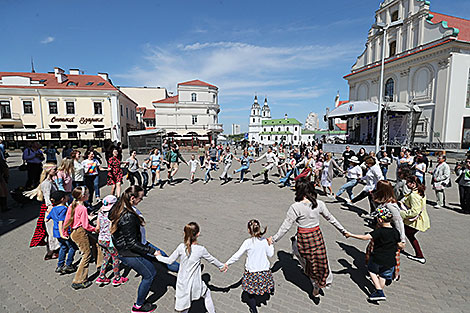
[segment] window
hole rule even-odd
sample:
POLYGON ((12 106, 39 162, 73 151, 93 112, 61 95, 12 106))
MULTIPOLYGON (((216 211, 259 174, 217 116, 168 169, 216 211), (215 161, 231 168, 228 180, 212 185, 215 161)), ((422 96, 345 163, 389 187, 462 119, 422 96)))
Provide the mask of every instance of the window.
POLYGON ((1 117, 3 119, 9 119, 11 118, 11 114, 10 103, 9 101, 0 101, 0 105, 1 117))
POLYGON ((66 114, 75 114, 75 109, 74 102, 66 102, 66 114))
POLYGON ((197 101, 197 97, 196 93, 192 93, 191 96, 191 100, 192 102, 196 102, 197 101))
POLYGON ((389 48, 389 57, 391 57, 395 55, 396 53, 396 41, 392 41, 391 43, 390 41, 389 48))
POLYGON ((96 85, 100 86, 103 86, 104 84, 105 83, 101 82, 96 85))
POLYGON ((26 114, 33 114, 33 108, 32 101, 23 101, 23 113, 26 114))
POLYGON ((26 135, 26 139, 36 139, 37 137, 36 133, 27 133, 26 135))
POLYGON ((120 106, 120 111, 122 117, 123 115, 123 108, 122 103, 120 106))
POLYGON ((469 70, 467 86, 467 91, 466 104, 466 108, 470 108, 470 68, 469 70))
POLYGON ((270 138, 272 137, 268 136, 268 140, 272 140, 270 138))
POLYGON ((295 127, 295 131, 299 130, 298 129, 298 127, 295 127))
POLYGON ((41 83, 47 82, 46 81, 46 79, 42 79, 38 82, 41 83))
POLYGON ((275 128, 271 127, 271 131, 274 131, 274 129, 275 128))
POLYGON ((95 138, 103 138, 105 137, 104 132, 103 130, 99 130, 101 131, 96 131, 95 134, 95 138))
POLYGON ((77 83, 73 82, 69 82, 68 81, 67 86, 77 86, 77 83))
POLYGON ((197 123, 198 119, 197 121, 197 115, 192 115, 192 125, 198 124, 197 123))
POLYGON ((128 108, 126 106, 126 118, 130 117, 129 116, 128 112, 128 108))
POLYGON ((154 127, 156 126, 155 119, 146 119, 145 121, 146 127, 154 127))
POLYGON ((282 128, 278 127, 278 131, 281 131, 281 129, 282 128))
POLYGON ((289 127, 288 128, 287 126, 286 131, 289 131, 289 127))
POLYGON ((261 142, 263 140, 263 136, 260 136, 261 142))
POLYGON ((68 137, 69 139, 73 139, 78 138, 78 133, 76 132, 68 132, 68 137))
POLYGON ((391 18, 391 22, 393 22, 398 21, 399 17, 398 15, 398 11, 394 11, 393 13, 392 11, 391 18))
POLYGON ((265 133, 266 132, 266 128, 264 128, 265 133))
POLYGON ((93 85, 93 82, 87 82, 86 85, 89 86, 93 85))
POLYGON ((214 93, 213 97, 213 101, 215 104, 216 100, 216 95, 214 93))
POLYGON ((255 118, 253 118, 253 123, 255 123, 255 118))
POLYGON ((102 106, 102 102, 94 102, 94 114, 103 114, 102 106))
POLYGON ((293 137, 294 141, 297 140, 297 137, 295 136, 293 137))
POLYGON ((52 132, 50 133, 51 139, 60 139, 61 137, 60 132, 52 132))
POLYGON ((49 114, 58 114, 58 109, 57 102, 55 101, 50 101, 49 104, 49 114))
POLYGON ((394 80, 391 78, 390 78, 386 81, 385 88, 385 92, 384 101, 393 101, 394 91, 394 80))

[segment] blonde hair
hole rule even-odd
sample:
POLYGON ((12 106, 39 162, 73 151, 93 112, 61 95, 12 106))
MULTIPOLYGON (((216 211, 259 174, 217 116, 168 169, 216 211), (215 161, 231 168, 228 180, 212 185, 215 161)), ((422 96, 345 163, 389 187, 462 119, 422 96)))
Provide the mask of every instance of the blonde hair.
POLYGON ((58 166, 58 171, 61 171, 71 175, 74 169, 74 163, 72 158, 68 157, 64 159, 63 159, 59 167, 58 166))
POLYGON ((52 169, 57 167, 56 164, 52 163, 46 163, 43 168, 43 170, 40 176, 40 178, 39 185, 34 189, 30 191, 27 191, 23 193, 26 197, 33 199, 35 196, 38 201, 42 201, 44 200, 44 196, 41 187, 41 185, 44 181, 48 177, 50 172, 52 169))

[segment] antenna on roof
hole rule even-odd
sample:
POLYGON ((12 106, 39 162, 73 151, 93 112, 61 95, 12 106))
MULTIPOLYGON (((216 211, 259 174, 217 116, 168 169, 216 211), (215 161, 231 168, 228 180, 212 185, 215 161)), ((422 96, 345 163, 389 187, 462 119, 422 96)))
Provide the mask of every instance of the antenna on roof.
POLYGON ((33 58, 31 55, 31 73, 35 73, 34 64, 33 58))

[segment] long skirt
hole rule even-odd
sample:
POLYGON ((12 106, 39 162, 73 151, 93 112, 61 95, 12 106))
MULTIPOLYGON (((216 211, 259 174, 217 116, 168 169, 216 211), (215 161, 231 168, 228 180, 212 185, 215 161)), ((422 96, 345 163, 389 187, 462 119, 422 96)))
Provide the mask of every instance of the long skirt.
MULTIPOLYGON (((399 280, 400 276, 400 251, 401 250, 397 249, 396 256, 396 264, 394 273, 393 278, 395 280, 399 280)), ((366 246, 365 260, 366 266, 369 262, 369 260, 374 248, 374 242, 372 238, 369 243, 367 247, 366 246)))
POLYGON ((242 281, 242 287, 243 291, 245 291, 250 294, 262 295, 266 293, 271 293, 274 289, 274 283, 273 276, 271 270, 254 272, 250 272, 245 270, 242 281))
POLYGON ((322 233, 319 226, 309 229, 299 228, 297 234, 297 244, 300 255, 305 259, 306 265, 304 270, 306 275, 314 281, 316 285, 320 288, 326 287, 329 270, 326 249, 322 233))
POLYGON ((47 206, 43 203, 40 208, 40 211, 33 237, 30 243, 30 247, 43 246, 47 245, 47 241, 46 239, 48 235, 47 232, 45 222, 45 214, 47 210, 47 206))

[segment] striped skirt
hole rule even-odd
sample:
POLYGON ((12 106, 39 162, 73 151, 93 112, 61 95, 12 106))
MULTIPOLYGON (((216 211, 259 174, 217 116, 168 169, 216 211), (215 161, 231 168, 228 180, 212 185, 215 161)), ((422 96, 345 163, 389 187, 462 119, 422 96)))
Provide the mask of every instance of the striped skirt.
POLYGON ((46 227, 45 222, 45 214, 47 210, 47 206, 44 204, 42 204, 40 210, 39 216, 37 222, 37 223, 33 237, 30 243, 30 247, 43 246, 47 245, 46 237, 48 236, 46 227))
POLYGON ((250 272, 245 270, 242 281, 242 290, 250 294, 260 295, 264 295, 266 293, 272 293, 274 290, 274 283, 273 276, 271 270, 255 272, 250 272))
POLYGON ((304 177, 308 177, 311 173, 312 171, 310 167, 306 167, 299 175, 295 177, 295 181, 297 181, 299 179, 304 177))
POLYGON ((314 281, 319 288, 324 288, 326 285, 327 278, 329 274, 329 270, 326 249, 322 233, 319 226, 312 228, 298 228, 297 237, 297 244, 300 255, 305 259, 306 263, 305 270, 305 274, 314 281))
MULTIPOLYGON (((393 278, 394 280, 398 281, 400 277, 400 249, 397 249, 396 256, 396 264, 394 273, 393 278)), ((374 242, 372 238, 369 243, 366 249, 365 258, 365 264, 367 265, 369 262, 370 257, 374 247, 374 242)))

